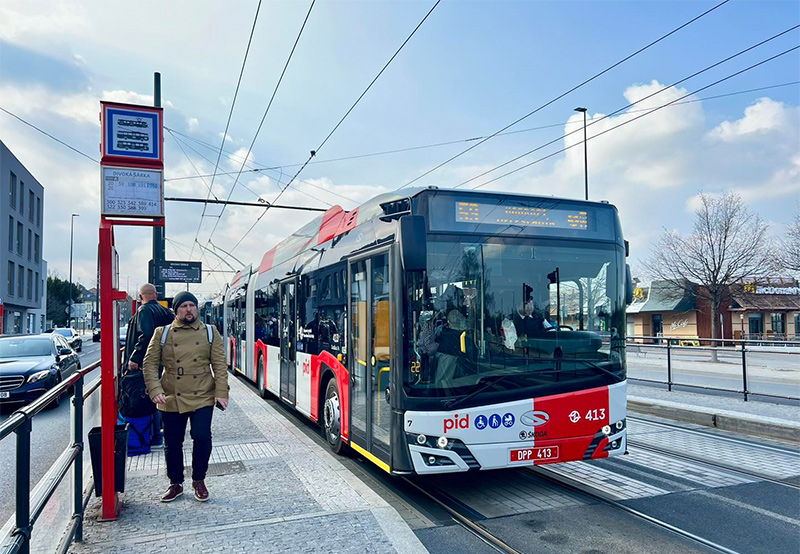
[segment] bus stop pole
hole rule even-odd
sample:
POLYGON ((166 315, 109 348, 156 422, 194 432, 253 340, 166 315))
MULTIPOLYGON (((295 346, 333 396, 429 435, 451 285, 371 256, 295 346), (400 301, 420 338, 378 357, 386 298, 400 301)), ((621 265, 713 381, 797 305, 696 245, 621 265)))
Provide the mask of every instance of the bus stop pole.
POLYGON ((99 232, 101 334, 101 411, 102 499, 101 520, 117 520, 119 503, 115 483, 115 428, 117 416, 115 361, 117 354, 115 347, 118 341, 115 325, 113 278, 113 251, 114 241, 112 225, 102 217, 99 232))

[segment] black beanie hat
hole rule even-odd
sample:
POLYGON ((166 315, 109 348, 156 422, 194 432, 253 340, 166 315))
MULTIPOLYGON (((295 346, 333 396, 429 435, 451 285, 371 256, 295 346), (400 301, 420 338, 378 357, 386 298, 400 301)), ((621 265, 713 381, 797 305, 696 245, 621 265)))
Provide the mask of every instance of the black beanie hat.
POLYGON ((196 305, 198 305, 197 298, 191 293, 187 291, 181 291, 174 296, 172 304, 175 311, 185 302, 192 302, 196 305))

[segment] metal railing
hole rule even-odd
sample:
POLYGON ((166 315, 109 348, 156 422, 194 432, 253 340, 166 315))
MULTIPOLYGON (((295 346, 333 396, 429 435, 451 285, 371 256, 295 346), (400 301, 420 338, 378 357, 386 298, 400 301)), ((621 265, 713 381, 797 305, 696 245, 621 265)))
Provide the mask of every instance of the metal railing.
POLYGON ((4 554, 29 554, 33 527, 72 466, 73 514, 64 536, 59 544, 59 552, 66 552, 72 540, 82 541, 84 512, 91 498, 91 488, 84 497, 83 468, 83 454, 85 450, 83 436, 83 422, 84 402, 100 387, 100 378, 84 390, 85 375, 100 367, 100 360, 78 371, 33 402, 12 413, 7 420, 0 425, 0 442, 12 433, 16 433, 16 503, 15 526, 0 548, 4 554), (40 493, 34 498, 30 498, 31 456, 31 441, 32 419, 41 411, 67 391, 70 387, 74 387, 72 398, 72 443, 64 450, 43 479, 40 493))
MULTIPOLYGON (((792 340, 783 340, 778 347, 770 341, 739 339, 717 339, 689 337, 641 336, 627 336, 627 352, 646 353, 651 350, 665 352, 666 364, 666 380, 631 377, 627 378, 632 381, 666 384, 670 392, 676 386, 742 394, 745 402, 751 396, 757 396, 788 400, 800 400, 799 396, 775 394, 751 390, 748 378, 748 352, 763 354, 775 354, 781 356, 796 356, 800 361, 800 355, 787 349, 792 348, 800 348, 800 341, 792 340), (691 352, 710 352, 710 362, 717 362, 719 354, 741 354, 741 388, 736 389, 692 383, 678 382, 674 379, 675 362, 673 358, 675 353, 687 353, 691 352), (699 346, 704 343, 716 344, 720 346, 699 346), (775 345, 773 349, 763 349, 775 345), (760 347, 756 351, 753 347, 760 347), (692 345, 686 343, 697 343, 692 345)), ((629 372, 631 368, 631 360, 629 355, 628 361, 629 372)))

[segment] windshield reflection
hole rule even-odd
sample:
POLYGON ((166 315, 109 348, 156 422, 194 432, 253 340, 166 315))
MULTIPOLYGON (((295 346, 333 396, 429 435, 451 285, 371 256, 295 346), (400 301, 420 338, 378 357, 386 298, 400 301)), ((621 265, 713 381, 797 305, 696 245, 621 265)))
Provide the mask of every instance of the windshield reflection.
POLYGON ((406 347, 409 363, 405 378, 406 390, 412 396, 449 396, 467 394, 489 375, 511 375, 498 383, 495 389, 525 388, 597 377, 602 385, 624 379, 624 305, 622 297, 623 256, 612 246, 577 246, 567 241, 533 241, 525 239, 454 236, 428 242, 428 271, 409 275, 407 321, 410 328, 406 347))

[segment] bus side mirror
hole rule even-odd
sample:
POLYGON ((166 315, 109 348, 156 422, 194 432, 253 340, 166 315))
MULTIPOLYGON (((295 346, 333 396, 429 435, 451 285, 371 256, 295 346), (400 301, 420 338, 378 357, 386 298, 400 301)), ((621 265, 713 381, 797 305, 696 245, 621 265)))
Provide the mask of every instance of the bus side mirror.
POLYGON ((426 269, 427 265, 427 252, 426 221, 424 216, 416 215, 407 215, 399 218, 399 234, 400 256, 405 271, 421 271, 426 269))
POLYGON ((625 299, 626 305, 630 305, 633 301, 634 294, 634 290, 631 273, 630 266, 626 263, 625 270, 625 299))

